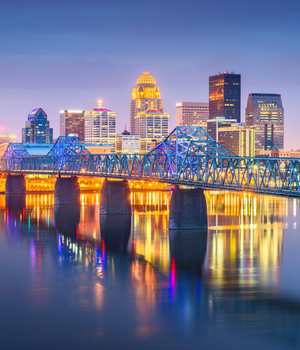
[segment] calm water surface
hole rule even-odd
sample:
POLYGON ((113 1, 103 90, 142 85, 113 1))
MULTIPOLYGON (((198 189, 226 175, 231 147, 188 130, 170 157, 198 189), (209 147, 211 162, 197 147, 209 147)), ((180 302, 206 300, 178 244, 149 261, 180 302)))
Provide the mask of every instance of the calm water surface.
POLYGON ((137 192, 131 195, 134 212, 132 216, 107 218, 99 215, 99 194, 81 194, 81 203, 76 206, 54 206, 54 195, 31 195, 15 198, 0 196, 0 349, 86 349, 94 347, 105 349, 228 349, 294 349, 300 349, 300 269, 299 200, 246 194, 206 192, 209 228, 201 231, 172 231, 168 229, 170 192, 137 192))

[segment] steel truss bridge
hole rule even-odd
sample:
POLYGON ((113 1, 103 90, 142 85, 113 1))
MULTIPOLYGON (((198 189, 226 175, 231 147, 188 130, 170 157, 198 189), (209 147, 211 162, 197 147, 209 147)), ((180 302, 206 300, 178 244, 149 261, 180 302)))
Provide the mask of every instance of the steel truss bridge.
POLYGON ((211 138, 209 134, 199 127, 176 127, 165 140, 149 152, 145 154, 92 154, 80 143, 76 137, 60 137, 46 156, 30 156, 23 144, 10 144, 1 160, 1 171, 6 173, 43 174, 55 174, 79 176, 94 176, 124 179, 153 180, 174 184, 198 187, 205 189, 219 190, 250 191, 256 193, 300 197, 299 175, 300 169, 300 159, 282 158, 246 157, 239 157, 211 138))

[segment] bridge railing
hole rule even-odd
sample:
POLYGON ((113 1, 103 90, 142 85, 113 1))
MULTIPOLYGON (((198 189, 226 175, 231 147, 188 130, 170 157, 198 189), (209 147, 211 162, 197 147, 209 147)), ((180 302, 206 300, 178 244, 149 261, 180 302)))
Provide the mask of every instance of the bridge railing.
POLYGON ((205 157, 196 153, 187 154, 185 158, 179 162, 162 154, 151 153, 139 155, 117 154, 91 155, 66 155, 60 158, 52 156, 38 157, 26 157, 17 159, 13 162, 9 160, 2 160, 2 169, 11 172, 58 174, 99 176, 129 178, 153 179, 173 183, 192 185, 207 188, 213 188, 243 190, 252 190, 263 193, 286 194, 300 196, 300 159, 280 158, 258 158, 230 156, 219 156, 205 157))

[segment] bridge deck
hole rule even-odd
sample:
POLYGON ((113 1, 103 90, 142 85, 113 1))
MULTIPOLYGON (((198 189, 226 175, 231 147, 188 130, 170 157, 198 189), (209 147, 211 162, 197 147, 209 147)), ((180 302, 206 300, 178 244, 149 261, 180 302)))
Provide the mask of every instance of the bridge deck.
POLYGON ((71 146, 60 141, 56 143, 47 156, 30 156, 23 151, 19 143, 15 153, 13 147, 9 147, 1 161, 1 172, 32 174, 55 174, 81 176, 94 176, 127 179, 135 179, 152 180, 174 184, 200 187, 206 189, 244 191, 251 191, 255 193, 287 196, 300 197, 300 159, 278 158, 239 157, 216 142, 201 128, 177 127, 166 139, 149 153, 140 155, 124 154, 114 154, 92 155, 82 146, 78 145, 78 140, 71 140, 71 146))

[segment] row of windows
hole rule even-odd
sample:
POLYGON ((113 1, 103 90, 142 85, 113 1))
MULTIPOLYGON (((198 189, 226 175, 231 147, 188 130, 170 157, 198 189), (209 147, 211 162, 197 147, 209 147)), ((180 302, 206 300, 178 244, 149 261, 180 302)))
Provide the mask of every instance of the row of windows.
POLYGON ((186 109, 204 109, 209 110, 209 107, 208 106, 202 107, 204 106, 183 106, 179 107, 176 108, 180 109, 182 108, 183 111, 186 111, 186 109))

